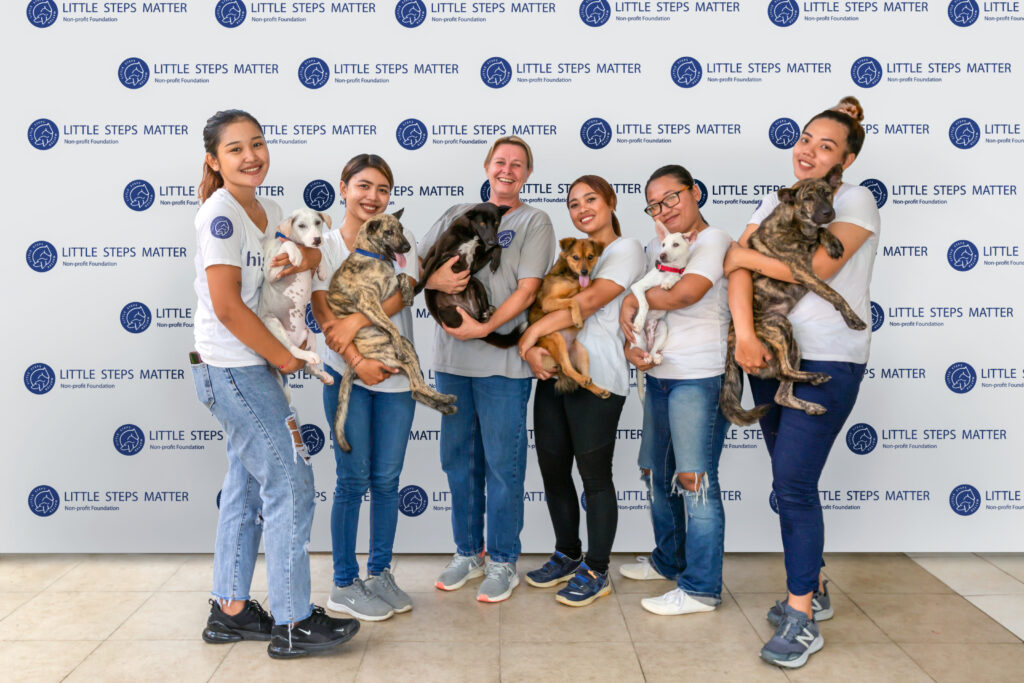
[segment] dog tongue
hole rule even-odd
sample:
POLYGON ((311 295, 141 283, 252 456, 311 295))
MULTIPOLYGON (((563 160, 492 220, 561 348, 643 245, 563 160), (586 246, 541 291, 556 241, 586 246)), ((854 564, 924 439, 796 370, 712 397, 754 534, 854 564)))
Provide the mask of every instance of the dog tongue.
POLYGON ((590 277, 581 275, 579 278, 579 283, 581 288, 585 288, 589 286, 590 282, 590 277))
POLYGON ((400 268, 404 268, 407 262, 406 258, 404 254, 396 253, 395 256, 396 261, 400 268))

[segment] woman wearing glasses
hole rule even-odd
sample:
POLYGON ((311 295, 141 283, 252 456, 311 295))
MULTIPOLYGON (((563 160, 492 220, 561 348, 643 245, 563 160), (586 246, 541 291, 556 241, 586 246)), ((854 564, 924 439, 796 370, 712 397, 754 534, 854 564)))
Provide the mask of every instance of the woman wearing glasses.
MULTIPOLYGON (((678 586, 664 595, 642 599, 643 608, 658 615, 676 615, 712 611, 721 602, 724 517, 717 471, 727 425, 719 406, 730 316, 723 262, 732 240, 726 232, 709 226, 699 211, 700 191, 687 169, 673 164, 655 171, 646 184, 646 213, 672 233, 686 234, 692 245, 684 276, 671 290, 651 289, 645 294, 652 309, 665 310, 669 333, 661 365, 650 365, 644 351, 634 347, 632 322, 637 310, 637 299, 631 294, 624 299, 619 322, 627 339, 625 357, 646 375, 643 434, 638 463, 648 488, 656 546, 649 559, 619 567, 622 575, 633 580, 672 578, 678 586)), ((656 238, 647 246, 648 264, 652 268, 661 245, 656 238)))

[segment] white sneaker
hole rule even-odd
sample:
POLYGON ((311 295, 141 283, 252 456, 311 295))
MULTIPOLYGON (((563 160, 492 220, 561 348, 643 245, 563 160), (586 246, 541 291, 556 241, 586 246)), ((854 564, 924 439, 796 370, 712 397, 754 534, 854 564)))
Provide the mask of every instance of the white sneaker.
POLYGON ((641 604, 644 609, 655 614, 669 616, 714 611, 716 606, 708 605, 685 593, 682 589, 677 588, 660 596, 651 598, 645 598, 641 600, 641 604))
POLYGON ((621 575, 627 578, 637 580, 654 580, 667 578, 660 574, 649 561, 648 557, 644 556, 637 556, 637 563, 624 564, 619 567, 619 571, 621 575))

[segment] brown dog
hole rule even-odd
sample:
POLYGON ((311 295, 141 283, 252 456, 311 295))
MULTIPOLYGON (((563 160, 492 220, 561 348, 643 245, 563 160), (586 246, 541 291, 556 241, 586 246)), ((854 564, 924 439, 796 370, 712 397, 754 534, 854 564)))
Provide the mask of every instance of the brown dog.
MULTIPOLYGON (((841 295, 814 274, 811 261, 820 244, 832 259, 842 258, 844 248, 840 240, 825 228, 836 216, 831 201, 842 180, 842 167, 836 164, 823 179, 806 179, 778 192, 780 203, 750 236, 749 246, 759 252, 775 258, 788 265, 797 283, 779 281, 758 273, 752 273, 754 330, 757 336, 772 353, 772 359, 756 375, 762 379, 775 378, 781 380, 774 403, 816 415, 826 412, 824 406, 797 398, 793 393, 793 382, 808 382, 817 385, 830 380, 829 374, 798 371, 801 356, 787 315, 809 289, 833 305, 851 329, 863 330, 866 326, 841 295)), ((742 374, 735 358, 736 336, 734 326, 730 323, 725 373, 720 399, 721 410, 729 421, 738 425, 752 424, 771 408, 767 403, 746 411, 741 409, 742 374)))
POLYGON ((545 275, 536 299, 529 311, 528 320, 531 325, 548 313, 559 310, 569 309, 574 327, 567 328, 545 335, 536 344, 549 352, 557 368, 559 374, 554 388, 561 393, 568 393, 581 386, 601 398, 609 398, 609 391, 593 384, 589 374, 589 357, 585 348, 575 339, 578 329, 584 325, 579 303, 572 298, 590 284, 590 277, 604 248, 601 244, 589 239, 579 239, 570 237, 560 240, 561 254, 552 269, 545 275))

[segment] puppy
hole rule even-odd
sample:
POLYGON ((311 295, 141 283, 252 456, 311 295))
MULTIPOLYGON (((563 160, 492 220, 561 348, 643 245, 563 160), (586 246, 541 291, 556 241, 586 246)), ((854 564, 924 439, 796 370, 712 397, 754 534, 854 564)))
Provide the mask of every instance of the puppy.
MULTIPOLYGON (((353 251, 333 276, 328 290, 327 301, 334 315, 340 317, 357 312, 364 314, 373 324, 359 330, 353 341, 361 355, 378 360, 388 366, 400 368, 408 377, 413 398, 446 415, 456 413, 455 395, 441 394, 430 387, 424 380, 416 352, 411 342, 402 336, 380 304, 400 289, 404 305, 411 305, 414 296, 411 279, 405 273, 396 275, 393 261, 411 249, 399 219, 405 209, 401 209, 393 214, 379 214, 372 217, 360 228, 353 251)), ((355 369, 347 367, 339 387, 338 407, 333 424, 336 441, 345 452, 352 450, 344 431, 352 385, 356 377, 355 369)))
MULTIPOLYGON (((809 289, 833 305, 851 329, 864 330, 866 325, 839 294, 814 274, 811 261, 819 245, 823 246, 830 257, 837 260, 844 254, 843 244, 826 227, 836 216, 831 202, 842 181, 842 167, 836 164, 823 179, 806 179, 778 192, 780 203, 750 236, 750 247, 787 264, 798 283, 783 282, 752 272, 754 329, 757 336, 773 354, 766 368, 755 374, 762 378, 779 378, 780 385, 775 397, 775 403, 817 416, 827 411, 822 405, 797 398, 793 393, 793 383, 799 381, 818 385, 831 379, 826 373, 799 372, 800 353, 787 315, 809 289)), ((726 418, 738 425, 750 424, 764 415, 771 406, 765 403, 749 411, 741 410, 742 374, 735 358, 736 334, 730 322, 725 374, 720 399, 721 408, 726 418)))
POLYGON ((562 250, 554 266, 545 276, 536 299, 529 311, 528 320, 531 325, 548 313, 558 310, 569 309, 574 327, 567 328, 548 334, 538 340, 537 345, 547 350, 557 365, 558 373, 555 389, 561 393, 568 393, 581 386, 601 398, 609 398, 609 391, 593 384, 589 372, 589 357, 585 348, 576 339, 577 330, 583 326, 583 320, 578 302, 571 298, 590 285, 590 276, 603 250, 603 245, 592 240, 567 237, 558 242, 562 250))
MULTIPOLYGON (((667 311, 659 310, 650 311, 646 296, 647 290, 659 286, 665 290, 669 290, 682 278, 689 255, 689 241, 685 235, 670 232, 659 222, 655 222, 657 235, 661 242, 661 247, 655 267, 630 287, 638 303, 638 310, 633 322, 633 329, 636 334, 637 346, 645 351, 645 361, 658 365, 664 360, 661 352, 667 343, 668 329, 664 321, 667 311)), ((638 382, 638 390, 643 397, 642 382, 638 382)))

